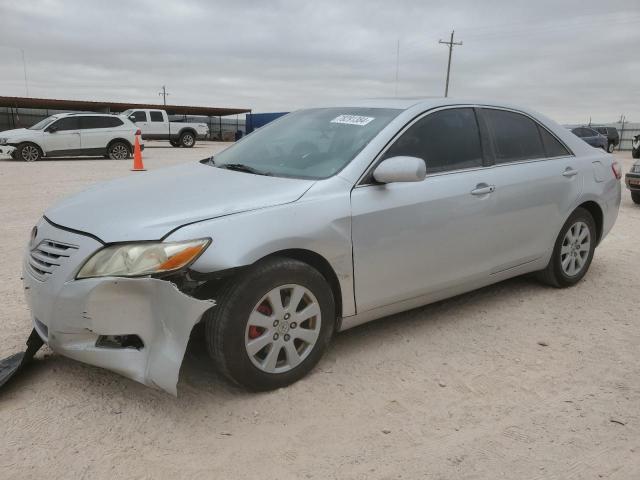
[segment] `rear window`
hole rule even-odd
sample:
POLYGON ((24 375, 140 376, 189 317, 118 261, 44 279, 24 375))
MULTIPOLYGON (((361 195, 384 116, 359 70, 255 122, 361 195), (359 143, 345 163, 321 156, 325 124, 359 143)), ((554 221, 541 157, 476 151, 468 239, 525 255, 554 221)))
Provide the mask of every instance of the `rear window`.
POLYGON ((542 158, 546 156, 545 151, 537 125, 534 121, 524 115, 514 112, 491 109, 483 109, 483 114, 493 135, 496 160, 497 164, 523 160, 542 158))
POLYGON ((81 129, 113 128, 124 125, 123 124, 122 120, 118 119, 117 117, 107 116, 102 117, 100 116, 88 116, 84 117, 81 117, 81 129))
POLYGON ((158 111, 152 111, 151 110, 150 115, 151 122, 164 122, 164 118, 163 117, 162 112, 158 111))

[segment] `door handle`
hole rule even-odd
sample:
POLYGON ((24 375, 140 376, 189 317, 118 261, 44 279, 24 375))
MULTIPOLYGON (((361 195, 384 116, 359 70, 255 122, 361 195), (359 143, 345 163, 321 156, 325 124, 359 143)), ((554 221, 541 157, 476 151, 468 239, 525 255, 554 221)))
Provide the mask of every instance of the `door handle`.
POLYGON ((578 171, 570 167, 567 167, 563 173, 562 175, 567 178, 573 177, 574 176, 578 174, 578 171))
POLYGON ((472 195, 479 196, 489 194, 494 192, 495 190, 495 186, 493 185, 482 184, 478 184, 475 189, 474 189, 470 192, 472 195))

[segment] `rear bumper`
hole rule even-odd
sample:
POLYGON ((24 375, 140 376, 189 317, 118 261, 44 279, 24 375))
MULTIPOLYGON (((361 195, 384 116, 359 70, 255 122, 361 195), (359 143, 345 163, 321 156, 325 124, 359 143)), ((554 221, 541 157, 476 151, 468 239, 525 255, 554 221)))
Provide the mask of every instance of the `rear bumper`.
POLYGON ((640 174, 638 173, 627 173, 625 176, 625 183, 628 189, 634 192, 640 192, 640 174))
POLYGON ((54 352, 86 363, 111 370, 146 385, 162 389, 175 395, 180 367, 192 328, 213 305, 212 301, 197 300, 182 293, 171 282, 150 278, 120 278, 110 277, 75 280, 75 274, 87 257, 103 246, 95 239, 57 228, 42 220, 38 225, 38 234, 34 245, 41 245, 42 241, 51 240, 76 247, 68 257, 60 259, 50 274, 42 275, 32 269, 31 250, 27 251, 23 264, 23 277, 26 299, 32 314, 33 327, 54 352), (135 335, 143 342, 138 347, 98 346, 99 337, 135 335))

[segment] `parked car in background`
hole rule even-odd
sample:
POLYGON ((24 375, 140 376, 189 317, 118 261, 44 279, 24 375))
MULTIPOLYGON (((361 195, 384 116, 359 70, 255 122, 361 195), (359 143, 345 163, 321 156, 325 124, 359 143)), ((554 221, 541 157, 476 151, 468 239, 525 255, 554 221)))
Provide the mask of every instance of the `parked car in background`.
POLYGON ((11 154, 13 158, 30 162, 38 160, 43 157, 78 156, 102 156, 113 159, 126 159, 132 154, 135 138, 138 128, 124 116, 105 114, 79 113, 66 113, 53 115, 28 128, 24 128, 0 132, 0 145, 13 147, 11 154))
POLYGON ((619 145, 620 141, 620 136, 618 131, 616 127, 604 126, 595 126, 591 127, 599 133, 607 138, 608 142, 607 146, 607 150, 610 154, 613 152, 615 147, 619 145))
POLYGON ((634 136, 632 140, 632 157, 636 159, 640 158, 640 134, 635 136, 634 136))
POLYGON ((597 148, 601 148, 606 151, 608 151, 608 138, 598 132, 592 128, 583 126, 584 127, 576 127, 571 130, 574 134, 583 140, 590 145, 597 148))
POLYGON ((209 133, 209 126, 205 123, 191 123, 170 121, 166 112, 162 110, 140 109, 130 109, 121 114, 126 116, 140 128, 143 139, 154 140, 168 140, 172 146, 190 148, 195 145, 197 139, 204 139, 209 133))
POLYGON ((110 182, 68 198, 47 210, 34 229, 23 262, 25 290, 36 333, 58 354, 116 371, 135 380, 175 394, 179 370, 193 326, 202 321, 210 357, 222 374, 252 390, 281 388, 305 376, 320 359, 335 332, 533 271, 554 287, 570 287, 585 277, 597 246, 615 224, 621 198, 621 168, 612 156, 591 148, 555 122, 524 108, 441 99, 428 100, 382 99, 293 112, 267 125, 212 158, 110 182))
POLYGON ((626 174, 625 178, 625 182, 630 191, 633 202, 640 205, 640 160, 635 162, 630 171, 626 174))

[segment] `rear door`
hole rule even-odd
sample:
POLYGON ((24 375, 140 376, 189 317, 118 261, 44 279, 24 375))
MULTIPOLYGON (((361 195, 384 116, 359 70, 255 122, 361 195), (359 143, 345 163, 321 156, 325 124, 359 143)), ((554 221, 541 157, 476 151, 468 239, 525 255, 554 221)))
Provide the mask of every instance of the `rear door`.
POLYGON ((146 132, 146 138, 168 139, 169 135, 169 124, 166 120, 165 116, 165 112, 157 110, 149 110, 149 119, 148 126, 146 132))
POLYGON ((77 116, 71 116, 62 118, 53 123, 46 128, 43 137, 43 141, 46 155, 63 155, 76 153, 81 147, 79 121, 77 116))
POLYGON ((490 108, 483 108, 478 111, 492 139, 494 165, 491 169, 490 181, 495 185, 495 202, 492 206, 494 210, 491 215, 495 234, 492 238, 493 273, 504 271, 536 260, 542 257, 552 248, 559 229, 577 200, 583 186, 583 173, 575 156, 548 130, 530 117, 519 112, 490 108))
POLYGON ((81 138, 82 151, 88 154, 105 154, 106 148, 110 141, 118 136, 117 131, 123 124, 122 120, 114 116, 80 116, 81 138))

